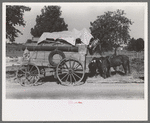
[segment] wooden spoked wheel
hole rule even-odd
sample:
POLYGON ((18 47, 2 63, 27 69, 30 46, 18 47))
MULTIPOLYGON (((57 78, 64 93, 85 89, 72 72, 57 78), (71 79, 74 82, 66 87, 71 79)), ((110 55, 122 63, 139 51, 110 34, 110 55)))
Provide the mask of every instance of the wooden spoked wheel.
POLYGON ((23 86, 31 86, 36 84, 39 79, 40 75, 40 73, 39 68, 35 65, 31 63, 24 63, 24 65, 23 63, 17 71, 16 74, 16 78, 17 78, 19 83, 23 86))
POLYGON ((62 60, 58 65, 56 70, 56 74, 58 79, 62 85, 70 86, 71 85, 79 85, 82 80, 83 80, 85 72, 84 69, 83 65, 77 60, 73 58, 66 58, 62 60))

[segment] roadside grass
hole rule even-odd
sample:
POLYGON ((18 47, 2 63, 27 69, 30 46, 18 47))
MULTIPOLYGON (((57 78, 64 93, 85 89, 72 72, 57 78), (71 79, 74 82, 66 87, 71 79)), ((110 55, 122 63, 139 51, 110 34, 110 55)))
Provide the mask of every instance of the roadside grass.
POLYGON ((6 51, 6 57, 19 57, 23 56, 23 51, 21 49, 20 51, 16 50, 11 50, 13 51, 6 51))

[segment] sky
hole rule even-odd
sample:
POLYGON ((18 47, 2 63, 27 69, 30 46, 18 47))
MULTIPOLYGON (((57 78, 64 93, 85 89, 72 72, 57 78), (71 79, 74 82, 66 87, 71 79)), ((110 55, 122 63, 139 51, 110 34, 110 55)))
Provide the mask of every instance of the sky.
POLYGON ((96 20, 98 15, 99 16, 100 16, 104 14, 104 12, 111 11, 115 11, 118 9, 125 10, 123 11, 127 14, 125 16, 129 19, 134 22, 133 25, 130 26, 130 34, 131 38, 136 38, 134 39, 143 38, 144 40, 145 36, 145 32, 146 16, 146 4, 144 3, 121 3, 123 2, 117 3, 105 3, 101 2, 81 3, 73 2, 75 3, 64 3, 66 2, 60 3, 35 3, 29 3, 31 2, 25 3, 21 3, 17 2, 19 3, 6 3, 8 6, 8 4, 13 5, 23 5, 31 8, 31 10, 24 13, 24 20, 26 21, 26 25, 25 27, 19 26, 16 27, 24 34, 19 36, 15 41, 17 43, 24 43, 28 40, 26 39, 32 39, 33 36, 30 33, 31 28, 32 28, 35 26, 36 22, 36 17, 41 14, 41 10, 44 6, 53 5, 57 5, 61 7, 62 14, 61 17, 64 18, 65 23, 68 24, 68 30, 70 31, 75 28, 75 29, 80 30, 84 28, 88 29, 90 33, 89 26, 90 28, 90 22, 92 22, 96 20))

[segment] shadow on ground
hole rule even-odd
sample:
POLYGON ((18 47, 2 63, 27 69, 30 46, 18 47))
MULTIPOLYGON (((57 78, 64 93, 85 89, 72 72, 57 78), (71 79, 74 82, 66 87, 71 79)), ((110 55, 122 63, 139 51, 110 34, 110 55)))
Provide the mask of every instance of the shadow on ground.
POLYGON ((118 74, 123 76, 124 74, 125 76, 125 73, 121 71, 115 71, 111 72, 111 75, 115 75, 118 74))
MULTIPOLYGON (((45 83, 50 82, 54 83, 61 84, 57 78, 54 78, 54 76, 45 76, 47 77, 40 78, 38 82, 38 85, 41 85, 45 83)), ((78 86, 83 85, 86 81, 88 77, 88 75, 86 72, 85 75, 82 81, 79 83, 73 86, 78 86)), ((68 85, 63 85, 63 84, 61 85, 66 86, 68 85)))
MULTIPOLYGON (((112 73, 111 71, 111 76, 113 76, 117 74, 123 76, 125 75, 124 72, 120 71, 113 71, 112 73)), ((86 77, 87 76, 86 80, 89 76, 90 78, 96 76, 94 77, 99 76, 99 73, 95 74, 97 75, 91 73, 87 73, 86 77)))
POLYGON ((49 82, 53 82, 59 84, 61 83, 57 80, 59 79, 54 78, 54 76, 46 76, 41 78, 40 78, 38 82, 38 83, 43 84, 49 82))

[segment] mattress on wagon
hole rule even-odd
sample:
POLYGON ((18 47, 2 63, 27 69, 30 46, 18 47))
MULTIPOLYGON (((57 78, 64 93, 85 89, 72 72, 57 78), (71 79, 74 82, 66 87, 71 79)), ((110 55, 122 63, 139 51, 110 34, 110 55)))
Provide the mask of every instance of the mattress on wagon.
POLYGON ((39 44, 49 38, 49 39, 53 39, 55 40, 60 39, 64 40, 73 45, 77 44, 76 43, 76 39, 80 38, 83 44, 88 45, 91 38, 93 38, 93 37, 86 28, 84 28, 81 30, 74 29, 71 31, 67 31, 55 32, 49 33, 51 32, 44 32, 39 39, 37 43, 38 44, 39 44))

